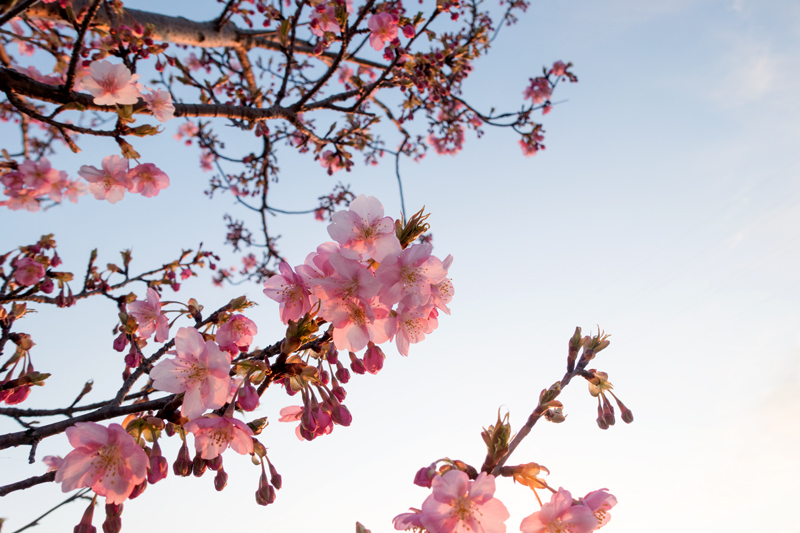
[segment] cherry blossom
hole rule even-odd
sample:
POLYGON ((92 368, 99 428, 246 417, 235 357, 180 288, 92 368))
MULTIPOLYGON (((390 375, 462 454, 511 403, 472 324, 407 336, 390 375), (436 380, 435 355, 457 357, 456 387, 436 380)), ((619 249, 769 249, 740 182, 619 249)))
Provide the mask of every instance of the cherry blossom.
POLYGON ((398 34, 398 17, 389 13, 383 12, 370 17, 367 25, 371 32, 369 39, 370 44, 375 50, 379 51, 383 49, 385 42, 390 42, 397 38, 398 34))
POLYGON ((332 223, 327 228, 330 236, 341 245, 341 252, 344 257, 360 260, 369 258, 379 262, 389 255, 398 254, 402 251, 400 244, 395 234, 394 220, 390 217, 384 217, 384 209, 380 202, 374 197, 361 194, 353 201, 347 211, 338 211, 331 216, 332 223))
MULTIPOLYGON (((279 422, 293 422, 301 420, 304 410, 302 406, 288 406, 281 409, 279 413, 280 415, 279 422)), ((307 440, 301 435, 300 424, 295 429, 296 436, 299 440, 303 441, 307 440)))
POLYGON ((457 470, 451 470, 440 476, 436 476, 431 483, 433 492, 423 503, 420 516, 421 524, 431 533, 504 533, 506 529, 505 522, 510 516, 504 504, 494 497, 495 487, 495 477, 482 471, 475 480, 471 481, 465 472, 457 470))
POLYGON ((192 420, 202 415, 207 409, 221 408, 226 402, 230 386, 229 372, 231 365, 230 355, 212 341, 204 341, 203 337, 195 328, 179 328, 175 340, 177 357, 159 362, 150 373, 155 389, 173 393, 186 392, 180 414, 192 420))
MULTIPOLYGON (((451 278, 444 278, 441 282, 431 285, 431 301, 437 308, 442 310, 449 315, 450 311, 446 304, 450 303, 454 295, 454 287, 451 278)), ((453 261, 452 255, 448 255, 446 259, 441 263, 446 273, 453 261)))
POLYGON ((168 187, 170 183, 169 177, 151 162, 138 165, 129 171, 127 176, 129 181, 129 191, 133 193, 140 193, 146 197, 153 197, 158 195, 159 191, 168 187))
POLYGON ((161 305, 159 295, 153 288, 148 288, 146 301, 135 301, 127 305, 127 312, 136 319, 138 325, 137 334, 144 339, 148 339, 155 331, 155 338, 156 342, 166 342, 169 338, 169 325, 167 317, 161 311, 161 305))
POLYGON ((598 520, 589 506, 583 504, 573 505, 573 500, 569 491, 559 487, 559 491, 552 495, 550 502, 544 504, 540 510, 525 518, 520 525, 521 533, 558 533, 562 532, 577 533, 588 533, 598 528, 598 520))
POLYGON ((590 508, 599 522, 596 529, 603 527, 609 522, 611 517, 608 511, 616 505, 617 501, 616 497, 610 494, 607 489, 601 489, 591 492, 581 499, 582 503, 590 508))
POLYGON ((346 167, 341 156, 336 152, 329 150, 325 150, 321 155, 319 160, 322 167, 328 169, 328 174, 332 174, 346 167))
POLYGON ((530 84, 523 93, 524 99, 531 99, 534 104, 539 104, 549 99, 552 93, 552 88, 547 78, 540 77, 530 79, 530 84))
POLYGON ((308 289, 302 278, 296 274, 288 264, 284 262, 279 267, 280 275, 273 276, 265 282, 263 291, 266 296, 280 303, 280 319, 285 325, 290 320, 297 320, 311 309, 311 304, 308 294, 308 289))
POLYGON ((24 257, 16 261, 16 271, 14 275, 14 279, 19 285, 26 286, 32 286, 38 283, 45 275, 45 268, 41 263, 30 257, 24 257))
POLYGON ((396 530, 404 531, 405 530, 420 530, 424 527, 421 520, 421 511, 414 508, 410 508, 410 513, 403 513, 397 516, 393 520, 393 524, 396 530))
POLYGON ((258 331, 256 324, 251 320, 240 314, 235 314, 227 322, 220 327, 216 334, 216 341, 222 349, 237 354, 241 351, 246 351, 253 341, 253 337, 258 331))
POLYGON ((166 122, 174 118, 175 107, 174 107, 170 93, 164 90, 156 90, 148 89, 149 93, 142 96, 148 109, 152 112, 154 117, 160 122, 166 122))
POLYGON ((336 10, 333 4, 321 4, 312 11, 310 18, 310 31, 319 37, 323 36, 325 32, 331 32, 338 33, 340 29, 339 24, 336 18, 336 10))
POLYGON ((102 170, 93 166, 83 165, 77 173, 90 183, 89 190, 97 200, 107 199, 112 205, 122 199, 128 187, 128 164, 126 160, 117 155, 111 155, 104 158, 102 162, 102 170))
POLYGON ((62 491, 67 492, 83 487, 89 487, 100 496, 106 496, 106 504, 121 504, 128 498, 135 486, 142 482, 146 476, 148 461, 147 455, 128 433, 119 424, 111 423, 108 428, 93 422, 79 422, 65 430, 68 440, 75 449, 66 456, 56 473, 55 481, 61 484, 62 491))
POLYGON ((426 243, 409 246, 398 255, 392 255, 385 258, 376 273, 376 277, 384 286, 380 296, 381 302, 387 305, 391 305, 402 302, 414 307, 426 305, 430 299, 431 291, 431 285, 438 284, 443 281, 447 273, 441 261, 437 258, 431 255, 433 245, 426 243))
POLYGON ((399 305, 396 312, 397 327, 396 338, 396 343, 398 350, 401 355, 407 356, 410 344, 414 344, 424 340, 426 334, 428 334, 438 327, 438 320, 431 311, 431 308, 410 308, 403 305, 399 305))
POLYGON ((381 282, 376 279, 372 272, 355 260, 345 258, 339 253, 331 253, 329 257, 329 261, 335 272, 332 276, 313 280, 310 283, 320 289, 316 292, 319 297, 327 302, 352 298, 358 298, 366 301, 376 296, 381 289, 381 282))
POLYGON ((113 64, 105 60, 101 60, 92 63, 89 67, 89 75, 82 78, 81 83, 82 87, 94 96, 94 103, 98 105, 112 105, 117 104, 130 105, 135 104, 142 95, 140 85, 135 81, 139 78, 139 74, 134 74, 123 64, 113 64))
POLYGON ((47 472, 51 472, 56 471, 60 468, 64 460, 59 456, 46 456, 41 459, 48 467, 47 472))
POLYGON ((194 435, 196 450, 202 458, 208 460, 216 458, 229 447, 238 453, 243 455, 253 453, 252 430, 242 421, 225 416, 210 415, 195 419, 184 425, 185 429, 194 435))

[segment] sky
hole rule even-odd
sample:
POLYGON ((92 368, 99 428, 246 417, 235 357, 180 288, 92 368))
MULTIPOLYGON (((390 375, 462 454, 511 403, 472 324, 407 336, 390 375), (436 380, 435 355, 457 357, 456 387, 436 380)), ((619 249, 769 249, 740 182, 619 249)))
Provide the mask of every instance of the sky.
MULTIPOLYGON (((468 135, 463 152, 454 157, 430 155, 419 163, 401 162, 406 207, 430 211, 435 255, 454 255, 452 316, 441 316, 438 329, 404 358, 389 346, 384 369, 376 376, 356 376, 346 389, 354 424, 311 442, 297 442, 293 425, 278 423, 278 410, 296 402, 282 394, 267 394, 253 417, 270 417, 261 439, 285 482, 275 504, 264 509, 253 502, 259 471, 244 457, 225 454, 230 486, 218 495, 210 478, 168 478, 124 506, 123 523, 127 531, 148 527, 209 531, 243 526, 256 531, 352 531, 356 519, 375 532, 392 530, 391 519, 409 507, 419 507, 430 492, 411 483, 417 469, 445 456, 480 466, 485 454, 480 427, 494 423, 499 407, 510 410, 512 427, 519 428, 534 407, 540 391, 562 376, 567 341, 576 326, 612 333, 611 345, 594 360, 635 415, 635 423, 602 431, 595 426, 596 406, 583 381, 574 380, 561 396, 568 418, 562 425, 540 423, 514 454, 511 463, 537 462, 549 467, 548 483, 580 495, 605 486, 620 500, 605 531, 661 533, 674 530, 797 533, 800 527, 785 517, 799 493, 800 321, 800 101, 800 5, 777 1, 588 1, 534 2, 517 26, 505 28, 464 86, 467 97, 480 109, 518 104, 528 79, 556 60, 572 61, 580 83, 558 87, 555 109, 544 119, 546 151, 525 159, 512 132, 488 130, 481 140, 468 135)), ((224 245, 223 213, 246 217, 227 196, 209 200, 202 194, 209 177, 198 168, 196 150, 163 138, 137 141, 135 148, 169 174, 172 186, 153 199, 129 196, 115 206, 89 198, 41 213, 0 212, 2 252, 54 232, 66 267, 80 273, 92 248, 100 248, 100 264, 116 260, 120 249, 132 247, 135 269, 161 264, 200 242, 234 262, 224 245)), ((36 369, 53 373, 45 388, 32 391, 27 407, 65 404, 92 377, 97 385, 87 401, 103 400, 115 391, 122 358, 110 348, 117 313, 111 303, 89 299, 66 311, 41 308, 23 326, 34 337, 36 369)), ((393 217, 400 211, 392 161, 328 177, 316 161, 286 153, 271 202, 284 209, 308 209, 340 179, 358 192, 378 197, 393 217)), ((184 285, 175 297, 196 298, 210 310, 243 293, 260 304, 249 315, 259 326, 256 344, 269 345, 283 336, 277 306, 254 284, 218 289, 204 276, 184 285)), ((329 238, 324 225, 308 217, 276 217, 270 222, 291 265, 329 238)), ((11 532, 65 497, 51 484, 0 498, 0 514, 11 532)), ((528 489, 502 479, 496 494, 510 509, 509 532, 539 507, 528 489)), ((0 451, 2 483, 44 473, 43 463, 26 464, 27 449, 0 451)), ((74 176, 81 164, 97 165, 114 147, 86 141, 80 155, 61 153, 52 163, 74 176)), ((34 531, 61 531, 77 523, 84 506, 72 503, 44 520, 34 531)), ((209 19, 193 2, 166 5, 166 13, 209 19)), ((70 448, 63 436, 44 440, 37 454, 66 454, 70 448)), ((164 3, 131 0, 126 6, 159 9, 164 3)), ((0 431, 18 431, 13 421, 2 420, 0 431)), ((171 460, 178 448, 172 441, 164 449, 171 460)))

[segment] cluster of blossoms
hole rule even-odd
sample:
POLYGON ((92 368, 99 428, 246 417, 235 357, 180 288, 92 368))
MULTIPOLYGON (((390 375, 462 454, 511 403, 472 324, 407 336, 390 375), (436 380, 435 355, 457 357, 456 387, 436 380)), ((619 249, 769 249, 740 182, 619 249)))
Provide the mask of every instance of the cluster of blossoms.
POLYGON ((116 155, 109 155, 102 160, 101 169, 88 165, 83 165, 77 173, 90 183, 89 190, 97 200, 107 199, 112 204, 122 199, 126 191, 133 193, 139 193, 146 197, 152 197, 157 195, 159 191, 169 186, 169 179, 167 175, 152 163, 142 163, 131 169, 128 168, 128 160, 116 155))
MULTIPOLYGON (((397 515, 393 521, 395 529, 434 533, 456 533, 463 532, 486 533, 506 533, 505 521, 511 516, 504 504, 494 496, 496 488, 495 476, 482 472, 471 479, 467 473, 455 467, 443 473, 432 472, 432 479, 418 473, 415 483, 432 489, 432 493, 426 498, 420 509, 411 508, 410 512, 397 515)), ((540 510, 523 519, 520 525, 521 533, 590 533, 606 525, 610 519, 609 510, 617 504, 616 498, 605 489, 594 491, 575 501, 569 492, 562 488, 553 492, 550 502, 543 504, 540 510)), ((420 472, 432 469, 426 466, 420 472)))
POLYGON ((265 284, 264 294, 280 303, 280 317, 283 322, 296 321, 314 309, 318 309, 319 316, 333 325, 333 341, 336 349, 357 352, 367 347, 368 343, 381 344, 394 338, 401 355, 408 355, 409 346, 422 340, 437 327, 439 309, 449 314, 448 304, 452 299, 454 292, 452 281, 446 277, 453 258, 449 255, 443 262, 431 254, 431 244, 401 244, 395 222, 391 217, 384 217, 383 207, 376 198, 362 195, 354 200, 347 211, 339 211, 332 216, 328 231, 334 241, 321 245, 293 270, 286 262, 280 265, 280 274, 272 277, 265 284))
POLYGON ((139 97, 143 99, 147 107, 158 121, 165 122, 173 118, 175 110, 169 91, 148 89, 148 94, 143 93, 144 87, 136 81, 140 75, 134 74, 123 64, 113 64, 105 60, 92 62, 88 68, 88 74, 82 77, 80 81, 82 87, 94 97, 94 103, 100 105, 132 105, 138 103, 139 97))
MULTIPOLYGON (((173 467, 174 474, 179 476, 200 475, 208 468, 217 472, 214 482, 216 490, 222 490, 227 485, 227 475, 222 467, 222 454, 229 448, 240 455, 257 454, 263 467, 266 450, 254 438, 264 425, 257 423, 246 424, 234 416, 235 408, 254 411, 259 403, 258 395, 250 380, 252 368, 243 375, 240 368, 232 363, 233 357, 248 350, 257 331, 256 324, 241 314, 231 314, 218 328, 215 335, 205 335, 191 326, 179 328, 174 337, 174 350, 169 352, 172 357, 161 361, 150 370, 151 386, 157 390, 183 395, 180 410, 173 415, 129 416, 122 425, 112 423, 107 427, 92 422, 78 423, 66 430, 73 449, 64 459, 49 457, 48 462, 64 492, 87 486, 98 495, 106 497, 107 521, 120 519, 121 507, 109 513, 109 505, 120 506, 125 500, 138 497, 148 485, 158 482, 168 476, 168 464, 157 442, 164 430, 169 437, 178 433, 184 441, 173 467), (195 457, 191 459, 186 440, 188 434, 194 435, 195 457)), ((169 325, 157 291, 149 287, 146 299, 127 303, 127 321, 113 347, 121 352, 130 341, 131 351, 125 360, 128 367, 140 365, 140 358, 129 361, 131 354, 138 354, 149 337, 163 343, 169 339, 169 325)), ((280 487, 280 477, 270 463, 271 480, 262 475, 256 495, 256 500, 265 505, 275 500, 274 489, 280 487)), ((201 308, 190 299, 188 314, 197 313, 201 308)))
POLYGON ((0 204, 12 210, 25 209, 32 212, 39 211, 41 200, 48 198, 55 202, 61 202, 65 197, 73 202, 77 202, 77 197, 86 193, 86 185, 77 180, 69 180, 65 171, 59 171, 52 168, 48 159, 42 156, 38 161, 26 160, 19 164, 18 169, 4 173, 0 178, 5 188, 4 192, 8 199, 0 202, 0 204))

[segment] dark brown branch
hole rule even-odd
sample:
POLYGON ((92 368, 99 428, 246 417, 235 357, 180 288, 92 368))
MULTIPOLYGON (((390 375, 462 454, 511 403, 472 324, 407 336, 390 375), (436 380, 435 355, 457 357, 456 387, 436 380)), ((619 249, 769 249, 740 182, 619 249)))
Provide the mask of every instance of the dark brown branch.
POLYGON ((56 472, 49 472, 43 475, 31 477, 21 481, 0 487, 0 498, 10 493, 19 490, 23 490, 40 484, 54 481, 56 472))
MULTIPOLYGON (((111 403, 112 399, 107 401, 98 402, 91 404, 69 408, 39 409, 0 408, 0 415, 3 415, 15 418, 27 418, 53 416, 57 416, 61 415, 70 417, 75 413, 88 411, 104 407, 111 403)), ((125 396, 125 401, 139 398, 152 393, 154 391, 149 391, 139 392, 125 396)))
MULTIPOLYGON (((32 5, 38 1, 36 0, 23 0, 17 4, 8 11, 1 16, 0 17, 0 26, 6 23, 18 15, 23 11, 27 9, 32 5)), ((10 2, 5 2, 5 4, 12 3, 10 2)))
POLYGON ((77 64, 80 59, 80 55, 83 45, 83 41, 86 33, 101 4, 102 0, 93 0, 82 22, 73 46, 73 51, 68 68, 66 79, 65 83, 63 87, 63 92, 67 94, 71 92, 74 83, 77 64))

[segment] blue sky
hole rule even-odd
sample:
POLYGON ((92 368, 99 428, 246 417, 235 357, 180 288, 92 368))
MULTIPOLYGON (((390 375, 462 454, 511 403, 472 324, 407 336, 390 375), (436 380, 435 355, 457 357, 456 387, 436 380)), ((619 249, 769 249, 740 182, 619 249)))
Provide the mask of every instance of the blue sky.
MULTIPOLYGON (((374 531, 390 531, 392 516, 421 503, 428 493, 410 483, 417 468, 446 455, 479 465, 483 457, 480 427, 493 423, 499 405, 509 407, 514 428, 526 419, 541 389, 562 376, 567 339, 576 325, 610 331, 612 344, 597 360, 637 419, 601 432, 594 423, 595 406, 583 383, 575 381, 563 395, 568 420, 562 425, 539 424, 511 462, 539 461, 551 470, 549 482, 580 495, 604 486, 620 498, 607 532, 701 530, 797 532, 796 526, 775 509, 790 509, 800 489, 799 359, 800 155, 799 107, 800 7, 786 2, 696 1, 535 3, 517 26, 504 29, 489 56, 478 60, 465 92, 478 107, 517 105, 527 79, 555 60, 573 61, 580 83, 558 88, 559 105, 544 119, 547 150, 524 159, 511 132, 489 130, 481 140, 469 136, 462 154, 401 163, 409 211, 425 205, 432 214, 435 254, 454 256, 455 299, 438 330, 403 359, 391 347, 382 373, 352 380, 347 401, 355 423, 311 443, 298 443, 291 426, 277 423, 279 409, 294 402, 281 394, 266 395, 256 416, 271 417, 262 439, 285 480, 275 505, 265 509, 253 503, 258 474, 247 458, 225 456, 231 482, 223 494, 214 493, 210 479, 168 479, 127 505, 123 518, 126 531, 155 525, 207 531, 240 526, 275 531, 349 531, 357 519, 374 531)), ((229 197, 209 201, 202 195, 208 176, 199 170, 195 150, 159 138, 136 143, 136 149, 171 175, 172 186, 153 200, 130 195, 114 207, 89 198, 42 213, 1 212, 3 251, 54 231, 66 266, 80 272, 91 248, 100 247, 100 263, 116 260, 118 249, 133 247, 134 266, 145 268, 173 259, 175 252, 203 241, 206 248, 223 251, 222 213, 234 211, 229 197)), ((31 394, 30 406, 51 406, 73 396, 88 377, 98 382, 92 401, 108 397, 116 382, 99 383, 121 371, 120 357, 110 349, 116 313, 108 303, 87 301, 66 312, 42 309, 23 326, 34 336, 36 368, 55 373, 47 387, 31 394)), ((381 199, 390 215, 399 212, 392 162, 328 177, 314 161, 286 154, 273 202, 288 209, 309 207, 339 179, 381 199)), ((219 290, 198 279, 178 293, 213 308, 244 292, 261 304, 253 312, 262 346, 282 337, 276 307, 255 285, 219 290)), ((325 226, 309 218, 280 217, 271 222, 292 265, 327 238, 325 226)), ((60 501, 59 487, 49 486, 2 498, 0 508, 10 532, 33 518, 45 503, 60 501)), ((538 507, 528 489, 503 482, 497 493, 510 509, 509 532, 538 507)), ((42 473, 42 464, 25 465, 26 450, 3 450, 0 463, 6 482, 42 473)), ((74 175, 81 164, 98 164, 113 147, 84 142, 84 153, 53 158, 54 165, 74 175)), ((73 504, 42 523, 39 532, 60 531, 75 524, 83 510, 73 504)), ((67 453, 65 438, 42 442, 39 455, 67 453)), ((172 2, 168 12, 186 15, 190 2, 172 2)), ((158 2, 128 2, 147 10, 158 2)))

